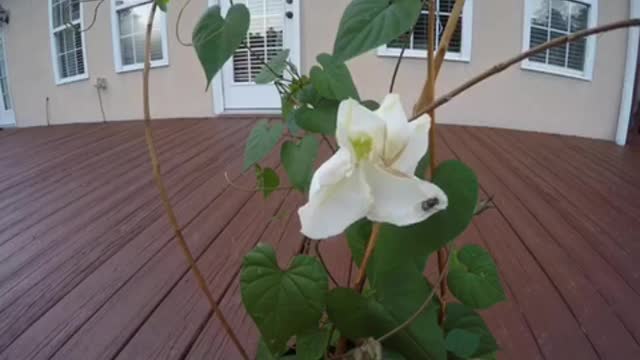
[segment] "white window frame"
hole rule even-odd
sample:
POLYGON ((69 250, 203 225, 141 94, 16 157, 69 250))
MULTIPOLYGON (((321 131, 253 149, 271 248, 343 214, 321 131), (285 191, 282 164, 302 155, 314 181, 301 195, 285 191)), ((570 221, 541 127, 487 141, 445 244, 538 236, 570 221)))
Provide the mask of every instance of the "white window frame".
MULTIPOLYGON (((116 73, 119 73, 142 70, 144 67, 144 63, 139 63, 128 65, 123 65, 120 41, 120 33, 118 17, 118 11, 124 8, 129 8, 142 5, 153 2, 153 0, 134 0, 131 4, 116 6, 116 0, 111 0, 111 13, 112 35, 112 41, 115 69, 116 73)), ((156 14, 158 15, 161 37, 163 60, 151 60, 151 68, 167 66, 169 65, 167 24, 165 12, 161 11, 158 9, 156 14)))
MULTIPOLYGON (((57 46, 56 44, 55 33, 59 31, 67 28, 67 24, 64 24, 54 29, 53 22, 52 0, 48 0, 49 27, 50 43, 50 47, 54 77, 56 85, 61 85, 88 79, 89 77, 89 70, 87 62, 86 42, 84 33, 81 34, 82 50, 83 56, 84 74, 61 78, 58 60, 57 46)), ((84 29, 84 3, 80 1, 80 8, 79 21, 73 25, 79 25, 80 29, 84 29)))
MULTIPOLYGON (((452 52, 448 51, 445 55, 445 60, 463 62, 471 62, 473 14, 473 4, 474 0, 466 0, 462 12, 462 23, 461 46, 461 52, 452 52)), ((393 48, 388 48, 386 44, 377 48, 377 55, 383 57, 398 57, 403 49, 393 48)), ((414 58, 427 58, 427 50, 419 50, 406 48, 403 57, 414 58)))
MULTIPOLYGON (((532 61, 525 59, 521 65, 521 69, 540 72, 588 81, 592 81, 596 52, 596 44, 597 40, 595 36, 589 36, 586 40, 584 71, 579 71, 559 66, 532 61)), ((531 30, 531 23, 535 9, 534 8, 534 0, 525 0, 525 7, 523 37, 523 52, 529 50, 531 30)), ((598 0, 575 0, 590 6, 587 28, 591 28, 597 26, 598 20, 598 0)))

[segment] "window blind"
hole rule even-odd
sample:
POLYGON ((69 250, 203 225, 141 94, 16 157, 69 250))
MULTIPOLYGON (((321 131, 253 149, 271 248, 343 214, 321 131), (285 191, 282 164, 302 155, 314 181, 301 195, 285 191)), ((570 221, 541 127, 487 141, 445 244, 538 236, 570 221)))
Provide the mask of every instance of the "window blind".
POLYGON ((251 15, 251 21, 247 37, 244 42, 235 52, 233 56, 233 78, 235 83, 252 83, 255 77, 261 70, 265 63, 280 52, 283 48, 284 16, 284 0, 244 0, 236 2, 245 4, 249 10, 251 15))

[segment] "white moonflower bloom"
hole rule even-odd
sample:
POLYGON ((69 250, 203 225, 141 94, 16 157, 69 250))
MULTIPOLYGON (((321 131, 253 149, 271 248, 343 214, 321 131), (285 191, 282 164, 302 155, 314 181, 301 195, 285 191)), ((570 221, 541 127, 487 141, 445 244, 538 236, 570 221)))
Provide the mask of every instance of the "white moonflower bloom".
POLYGON ((336 138, 340 149, 316 170, 311 182, 308 203, 301 207, 298 212, 302 227, 301 233, 313 239, 324 239, 341 233, 351 224, 365 216, 372 221, 390 223, 401 227, 419 222, 448 207, 447 195, 438 186, 413 176, 418 163, 427 150, 430 120, 427 114, 409 123, 398 95, 388 94, 377 111, 371 111, 352 99, 342 101, 338 109, 336 138))

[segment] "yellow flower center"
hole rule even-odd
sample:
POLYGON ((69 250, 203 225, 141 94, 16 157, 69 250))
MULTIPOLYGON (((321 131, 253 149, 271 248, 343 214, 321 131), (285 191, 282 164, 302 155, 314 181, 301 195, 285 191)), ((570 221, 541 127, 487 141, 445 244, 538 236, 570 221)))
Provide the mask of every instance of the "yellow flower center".
POLYGON ((362 135, 355 138, 350 139, 352 145, 357 159, 359 161, 363 160, 368 159, 371 152, 373 148, 373 141, 371 137, 366 135, 362 135))

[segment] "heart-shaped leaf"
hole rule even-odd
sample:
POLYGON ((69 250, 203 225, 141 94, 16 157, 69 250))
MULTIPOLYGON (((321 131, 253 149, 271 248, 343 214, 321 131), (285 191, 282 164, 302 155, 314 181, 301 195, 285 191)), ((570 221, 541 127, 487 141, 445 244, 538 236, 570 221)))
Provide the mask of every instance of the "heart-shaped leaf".
POLYGON ((308 331, 301 334, 296 337, 296 354, 298 360, 315 360, 322 359, 329 340, 330 332, 328 328, 321 328, 308 331))
POLYGON ((307 192, 313 173, 314 164, 319 148, 319 141, 313 136, 307 135, 297 144, 292 141, 286 141, 281 148, 281 160, 290 181, 295 188, 302 192, 307 192))
POLYGON ((496 266, 489 253, 478 245, 468 245, 451 255, 454 256, 450 271, 448 275, 448 286, 452 293, 464 304, 475 309, 485 309, 497 303, 506 299, 500 280, 496 266))
POLYGON ((277 54, 268 61, 255 78, 254 82, 258 84, 267 84, 275 80, 279 77, 283 75, 284 70, 287 64, 287 60, 290 53, 290 49, 284 49, 277 54))
POLYGON ((318 322, 324 311, 328 287, 328 280, 322 264, 315 258, 307 256, 296 256, 287 270, 280 270, 274 249, 268 245, 259 245, 244 257, 241 275, 241 296, 245 307, 260 331, 266 345, 273 354, 279 354, 284 350, 288 341, 292 336, 297 335, 318 327, 318 322))
POLYGON ((444 325, 445 332, 449 334, 457 329, 466 331, 479 337, 479 343, 476 349, 468 358, 478 359, 481 358, 490 358, 493 353, 499 349, 495 339, 479 314, 459 303, 449 303, 447 306, 447 312, 444 325))
POLYGON ((317 61, 323 67, 317 66, 313 66, 310 72, 310 75, 313 86, 317 89, 318 93, 325 98, 339 101, 351 98, 359 100, 359 95, 347 66, 342 62, 336 61, 331 55, 323 53, 317 56, 317 61))
POLYGON ((473 355, 477 350, 480 344, 480 336, 464 329, 454 329, 448 333, 445 339, 447 350, 451 352, 455 355, 462 358, 467 359, 473 355))
POLYGON ((236 4, 231 6, 227 13, 226 19, 222 17, 220 7, 217 5, 210 7, 201 17, 195 27, 192 36, 192 42, 205 72, 208 87, 215 74, 221 69, 224 64, 234 53, 237 48, 242 44, 246 37, 250 22, 250 13, 246 6, 242 4, 236 4))
POLYGON ((330 100, 323 99, 312 107, 303 106, 296 110, 295 109, 294 115, 296 122, 301 128, 314 133, 318 133, 331 136, 335 135, 339 102, 330 100))
POLYGON ((415 24, 420 14, 423 2, 419 0, 353 0, 347 7, 343 13, 334 45, 333 54, 338 61, 345 61, 372 49, 390 42, 411 29, 415 24))
MULTIPOLYGON (((330 318, 343 335, 353 340, 371 337, 377 338, 394 329, 412 316, 429 296, 432 290, 422 275, 410 263, 395 272, 379 280, 373 297, 364 297, 351 289, 339 288, 332 290, 329 294, 327 302, 327 312, 330 318)), ((408 326, 404 328, 383 343, 384 347, 392 349, 402 354, 408 359, 446 359, 446 353, 443 335, 437 320, 438 308, 435 298, 428 307, 408 326)))
POLYGON ((271 168, 262 168, 258 165, 256 165, 256 178, 257 186, 263 194, 265 200, 272 192, 276 190, 280 183, 279 177, 277 173, 271 168))
POLYGON ((163 11, 166 12, 167 10, 167 6, 170 0, 155 0, 156 5, 163 11))
POLYGON ((270 127, 268 120, 264 119, 256 124, 252 130, 248 138, 245 146, 243 171, 246 171, 250 167, 260 161, 268 155, 276 145, 280 139, 285 128, 281 122, 276 122, 270 127))
MULTIPOLYGON (((385 224, 381 228, 378 238, 378 242, 367 270, 369 281, 375 284, 377 276, 384 273, 393 272, 397 266, 401 266, 408 261, 412 261, 420 272, 424 269, 428 256, 460 235, 470 223, 476 208, 478 196, 478 185, 476 177, 472 170, 462 163, 454 160, 442 163, 437 169, 433 182, 441 188, 448 196, 448 208, 435 214, 423 222, 409 226, 401 227, 385 224)), ((359 247, 364 247, 369 238, 371 230, 347 233, 352 252, 359 247)))

